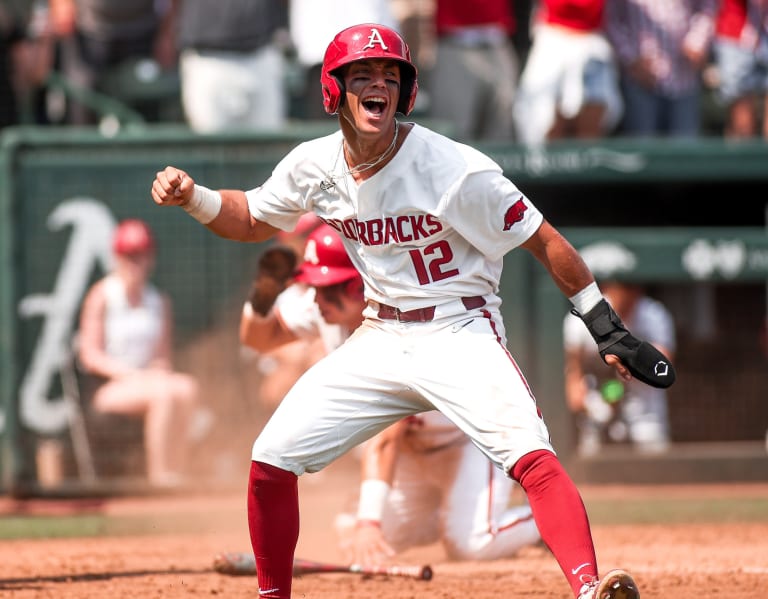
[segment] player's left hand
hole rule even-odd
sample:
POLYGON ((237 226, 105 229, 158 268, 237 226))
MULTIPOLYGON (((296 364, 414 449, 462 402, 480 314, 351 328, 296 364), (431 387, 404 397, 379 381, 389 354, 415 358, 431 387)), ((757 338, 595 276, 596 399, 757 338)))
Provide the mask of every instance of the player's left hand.
POLYGON ((395 555, 395 551, 385 540, 381 528, 377 523, 367 522, 358 522, 355 530, 350 549, 352 554, 350 557, 353 563, 369 565, 378 565, 384 562, 389 558, 395 555))
POLYGON ((628 368, 622 363, 619 357, 614 354, 606 354, 604 359, 606 363, 610 366, 614 367, 619 377, 625 381, 628 381, 632 379, 632 375, 628 368))
POLYGON ((151 194, 155 203, 159 205, 178 206, 182 206, 188 203, 192 197, 194 190, 195 182, 186 172, 172 166, 168 166, 163 170, 158 172, 152 186, 151 194))
POLYGON ((571 311, 582 319, 598 346, 598 351, 606 363, 611 364, 626 381, 628 374, 653 387, 666 388, 672 385, 676 379, 675 370, 669 359, 651 344, 632 335, 606 300, 602 299, 595 307, 583 315, 576 310, 571 311))

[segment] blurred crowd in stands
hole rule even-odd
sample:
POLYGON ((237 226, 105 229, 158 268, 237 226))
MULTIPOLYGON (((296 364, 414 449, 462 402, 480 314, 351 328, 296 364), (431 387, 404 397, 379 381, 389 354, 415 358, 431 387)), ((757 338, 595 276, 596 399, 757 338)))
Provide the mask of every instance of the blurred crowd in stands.
POLYGON ((419 73, 420 90, 414 116, 445 123, 453 136, 466 141, 498 140, 534 144, 555 140, 619 136, 768 138, 768 0, 396 0, 50 0, 0 0, 0 128, 20 124, 121 126, 125 122, 182 124, 199 133, 277 130, 292 122, 330 119, 323 113, 318 74, 326 44, 339 29, 360 22, 379 22, 399 29, 410 45, 419 73))

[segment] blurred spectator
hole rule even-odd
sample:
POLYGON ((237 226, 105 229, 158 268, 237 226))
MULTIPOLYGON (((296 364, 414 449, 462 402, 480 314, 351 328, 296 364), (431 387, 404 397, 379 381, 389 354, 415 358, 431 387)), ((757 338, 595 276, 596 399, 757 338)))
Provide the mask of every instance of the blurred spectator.
POLYGON ((304 74, 300 106, 297 110, 300 117, 307 119, 328 119, 324 109, 320 78, 321 66, 326 48, 337 32, 348 26, 360 23, 377 23, 399 30, 398 24, 392 11, 391 0, 290 0, 290 35, 297 55, 296 59, 304 74))
POLYGON ((533 43, 521 78, 515 105, 515 123, 519 141, 528 144, 540 144, 546 141, 567 138, 598 138, 610 133, 617 124, 623 108, 615 57, 603 29, 604 0, 543 0, 538 4, 533 31, 533 43))
POLYGON ((725 132, 727 138, 748 138, 762 136, 768 140, 768 0, 722 0, 718 15, 714 50, 715 62, 717 67, 719 95, 727 110, 725 132))
MULTIPOLYGON (((145 79, 156 78, 162 69, 176 68, 176 56, 170 31, 171 17, 169 2, 160 0, 48 0, 53 27, 60 39, 61 61, 63 72, 69 83, 81 89, 107 93, 107 78, 122 66, 138 69, 137 77, 145 79)), ((100 118, 92 109, 73 97, 69 101, 67 121, 71 124, 83 125, 96 124, 100 118)), ((158 107, 153 103, 134 106, 148 121, 158 120, 158 107)))
POLYGON ((708 61, 719 0, 611 0, 605 3, 605 19, 606 31, 618 57, 622 81, 623 98, 625 103, 624 116, 620 132, 629 136, 644 136, 697 137, 701 130, 701 71, 708 61))
POLYGON ((43 83, 50 69, 53 52, 53 46, 48 25, 47 8, 37 3, 33 6, 18 0, 14 2, 0 2, 0 129, 13 125, 34 122, 33 94, 43 83))
POLYGON ((250 129, 261 130, 280 129, 287 119, 288 104, 284 81, 285 53, 289 45, 288 22, 288 0, 173 0, 177 12, 182 100, 186 120, 193 130, 200 133, 250 129))
POLYGON ((526 64, 528 55, 532 44, 532 28, 534 24, 535 16, 540 0, 514 0, 512 3, 515 17, 516 26, 513 41, 517 53, 519 64, 521 68, 526 64))
POLYGON ((396 21, 400 27, 400 32, 410 48, 412 60, 426 72, 434 63, 435 59, 434 34, 435 0, 391 0, 390 4, 396 21))
POLYGON ((14 46, 14 82, 19 108, 19 119, 24 124, 47 124, 63 120, 63 102, 58 103, 58 110, 54 110, 57 104, 47 89, 49 75, 54 68, 57 38, 46 2, 33 2, 29 12, 25 18, 25 38, 14 46))
MULTIPOLYGON (((621 443, 627 441, 640 451, 659 452, 666 450, 670 441, 667 395, 666 390, 649 386, 635 379, 625 383, 616 378, 611 368, 602 359, 596 349, 592 338, 580 318, 569 313, 564 320, 563 328, 565 355, 565 392, 567 404, 576 417, 579 454, 594 455, 605 442, 621 443)), ((674 324, 671 314, 663 304, 647 296, 641 284, 604 279, 600 284, 601 291, 627 327, 661 351, 671 360, 674 356, 676 341, 674 324)))
POLYGON ((516 26, 511 0, 490 0, 480 3, 467 2, 463 0, 436 0, 435 20, 436 50, 435 63, 424 78, 429 95, 428 113, 433 118, 445 121, 455 127, 454 137, 465 141, 494 139, 510 141, 514 135, 512 111, 518 76, 518 60, 512 41, 516 26))
POLYGON ((140 220, 131 219, 120 222, 113 238, 114 269, 88 290, 81 312, 78 345, 79 362, 88 374, 100 380, 91 400, 96 412, 144 416, 144 439, 147 461, 147 472, 150 483, 159 486, 174 486, 183 482, 189 448, 198 407, 198 384, 192 376, 172 370, 172 307, 170 298, 149 282, 155 259, 155 241, 147 224, 140 220))
POLYGON ((768 316, 763 318, 758 331, 758 344, 761 351, 763 355, 763 357, 768 358, 768 316))
POLYGON ((23 37, 22 21, 19 15, 13 10, 10 4, 0 3, 0 129, 9 126, 18 124, 19 120, 18 104, 14 82, 15 73, 13 57, 15 47, 23 37))

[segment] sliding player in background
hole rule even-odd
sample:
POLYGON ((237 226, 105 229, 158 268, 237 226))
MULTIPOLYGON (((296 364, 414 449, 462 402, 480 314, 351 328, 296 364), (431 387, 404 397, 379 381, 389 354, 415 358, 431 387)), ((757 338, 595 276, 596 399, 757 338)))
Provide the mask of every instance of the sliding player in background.
MULTIPOLYGON (((360 497, 356 514, 339 514, 336 525, 343 547, 352 563, 375 564, 408 548, 441 541, 450 558, 480 560, 510 557, 523 547, 538 542, 540 538, 528 504, 510 506, 515 483, 496 467, 470 442, 468 437, 439 412, 431 411, 406 418, 374 437, 363 446, 360 497)), ((263 352, 298 339, 321 338, 328 352, 341 345, 362 322, 365 305, 362 279, 350 260, 336 231, 328 225, 321 225, 308 237, 304 260, 293 283, 286 286, 284 281, 270 282, 262 270, 243 309, 240 328, 241 343, 263 352), (251 304, 266 305, 274 291, 284 286, 270 311, 264 316, 251 304)), ((253 556, 229 553, 228 563, 217 563, 217 569, 224 571, 253 567, 253 556)), ((261 261, 264 266, 280 260, 277 247, 271 255, 267 252, 261 261)), ((273 266, 272 271, 286 272, 273 266)))
MULTIPOLYGON (((314 338, 299 338, 293 337, 291 341, 274 344, 256 351, 256 346, 243 345, 242 357, 250 374, 258 374, 258 379, 250 387, 259 403, 267 412, 271 413, 296 381, 303 373, 325 354, 325 349, 321 340, 314 338)), ((280 286, 269 293, 262 306, 262 299, 254 298, 255 309, 260 311, 265 315, 274 302, 275 297, 284 286, 288 277, 292 276, 296 265, 301 259, 309 234, 322 223, 313 213, 307 213, 300 218, 296 228, 291 232, 282 232, 275 236, 274 243, 277 250, 265 252, 259 265, 257 275, 253 282, 252 292, 256 292, 257 278, 269 275, 267 281, 275 281, 280 286), (278 273, 274 272, 275 268, 283 270, 278 273)), ((262 288, 260 292, 263 296, 268 289, 262 288)))

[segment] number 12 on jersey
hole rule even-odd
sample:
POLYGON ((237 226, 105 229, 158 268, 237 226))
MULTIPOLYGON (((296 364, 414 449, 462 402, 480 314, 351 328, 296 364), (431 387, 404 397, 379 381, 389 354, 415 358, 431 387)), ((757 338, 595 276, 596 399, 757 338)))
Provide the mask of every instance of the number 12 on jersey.
POLYGON ((456 268, 444 270, 445 265, 451 262, 453 255, 450 245, 446 240, 440 240, 429 245, 422 249, 415 249, 408 251, 413 263, 419 284, 424 285, 458 275, 460 271, 456 268))

